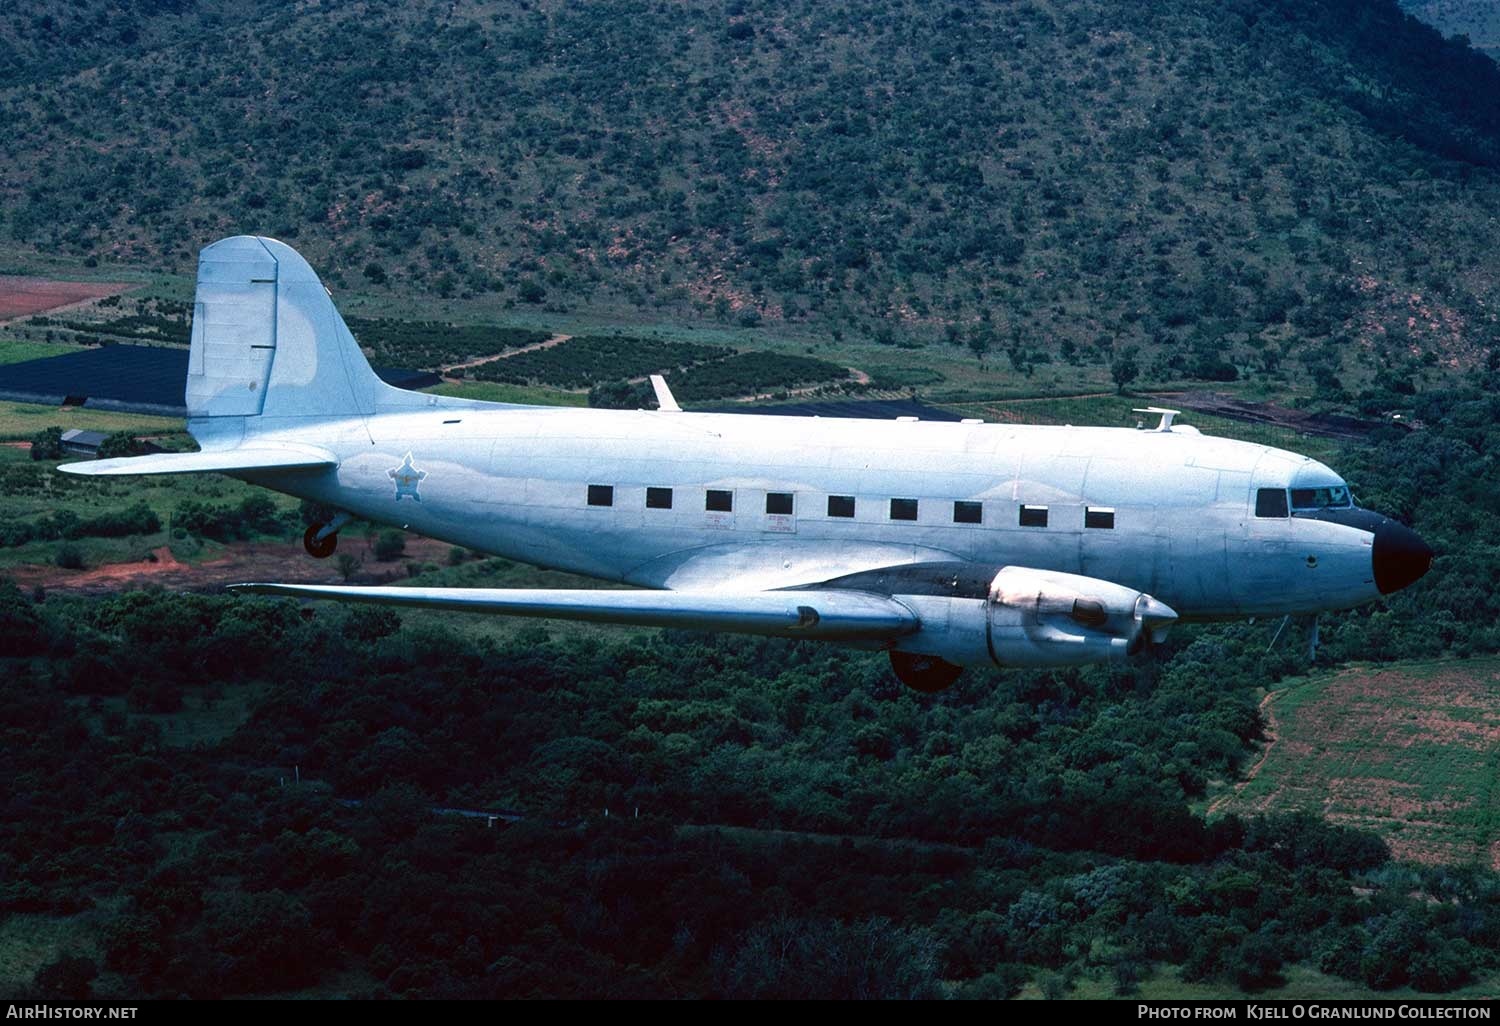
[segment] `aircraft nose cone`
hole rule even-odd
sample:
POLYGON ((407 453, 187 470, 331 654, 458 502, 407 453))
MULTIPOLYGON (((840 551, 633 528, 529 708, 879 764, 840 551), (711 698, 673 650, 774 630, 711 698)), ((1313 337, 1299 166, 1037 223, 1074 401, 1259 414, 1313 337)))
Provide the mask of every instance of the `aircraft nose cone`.
POLYGON ((1381 594, 1390 594, 1411 584, 1424 575, 1430 567, 1434 552, 1415 531, 1388 519, 1374 533, 1372 558, 1375 582, 1381 594))

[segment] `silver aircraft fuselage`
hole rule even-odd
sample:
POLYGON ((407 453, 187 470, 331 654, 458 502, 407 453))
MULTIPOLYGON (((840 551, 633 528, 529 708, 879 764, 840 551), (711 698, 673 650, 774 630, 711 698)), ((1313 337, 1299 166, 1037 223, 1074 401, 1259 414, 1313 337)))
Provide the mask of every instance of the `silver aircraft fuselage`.
POLYGON ((315 271, 290 247, 274 239, 239 235, 207 246, 200 255, 185 400, 199 450, 63 465, 64 472, 88 476, 219 472, 328 505, 338 512, 303 537, 310 554, 326 558, 351 517, 404 527, 475 550, 635 586, 637 590, 384 587, 247 582, 233 587, 254 593, 581 620, 738 631, 884 648, 899 678, 922 692, 946 688, 963 666, 1065 666, 1122 658, 1162 639, 1173 620, 1319 612, 1356 606, 1411 583, 1427 570, 1432 553, 1411 530, 1353 505, 1346 484, 1323 464, 1282 450, 1206 436, 1165 416, 1154 430, 829 419, 682 412, 658 379, 658 410, 627 412, 498 404, 393 389, 375 375, 315 271))
POLYGON ((338 467, 324 474, 247 474, 257 483, 483 552, 641 587, 711 592, 721 580, 737 588, 842 575, 863 568, 925 562, 1020 565, 1100 578, 1157 596, 1187 620, 1314 612, 1358 606, 1405 584, 1402 566, 1377 576, 1377 562, 1410 561, 1414 534, 1358 508, 1256 516, 1257 492, 1341 488, 1345 482, 1323 464, 1285 450, 1204 435, 1183 426, 1162 430, 800 418, 758 415, 471 407, 320 423, 315 434, 300 428, 289 441, 314 443, 337 454, 338 467), (392 474, 407 465, 421 476, 411 494, 399 495, 392 474), (979 503, 977 523, 955 523, 955 503, 979 503), (892 519, 892 500, 915 500, 915 519, 892 519), (830 515, 829 496, 853 499, 853 517, 830 515), (767 512, 767 495, 791 496, 790 512, 767 512), (729 511, 707 509, 709 491, 729 494, 729 511), (590 487, 609 489, 610 504, 590 505, 590 487), (1377 526, 1398 537, 1381 545, 1377 526))

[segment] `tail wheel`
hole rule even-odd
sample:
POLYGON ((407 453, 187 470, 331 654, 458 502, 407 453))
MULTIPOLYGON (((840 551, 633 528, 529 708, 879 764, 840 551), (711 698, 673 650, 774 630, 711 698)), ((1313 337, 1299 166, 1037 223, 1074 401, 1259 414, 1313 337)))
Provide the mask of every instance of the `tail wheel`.
POLYGON ((938 657, 901 651, 891 650, 889 656, 894 674, 902 683, 916 691, 926 694, 938 693, 950 687, 962 673, 963 668, 938 657))
POLYGON ((331 533, 319 540, 318 534, 328 525, 317 523, 308 527, 303 538, 304 547, 310 556, 320 559, 325 559, 333 554, 337 546, 337 533, 331 533))

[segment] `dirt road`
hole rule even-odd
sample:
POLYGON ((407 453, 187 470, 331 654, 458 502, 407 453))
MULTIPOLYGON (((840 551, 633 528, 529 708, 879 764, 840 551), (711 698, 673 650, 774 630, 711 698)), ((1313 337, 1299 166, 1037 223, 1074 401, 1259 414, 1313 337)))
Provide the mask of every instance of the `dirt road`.
POLYGON ((503 360, 526 353, 554 347, 570 340, 573 336, 566 334, 556 334, 545 340, 504 352, 459 363, 447 365, 439 368, 441 374, 448 380, 462 380, 453 378, 452 372, 503 360))

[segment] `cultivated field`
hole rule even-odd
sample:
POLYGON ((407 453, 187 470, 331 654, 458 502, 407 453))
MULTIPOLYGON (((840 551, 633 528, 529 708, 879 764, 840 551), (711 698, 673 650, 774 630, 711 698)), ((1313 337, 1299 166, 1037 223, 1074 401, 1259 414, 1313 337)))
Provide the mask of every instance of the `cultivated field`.
POLYGON ((11 340, 0 337, 0 365, 12 363, 16 363, 62 355, 79 350, 78 346, 66 343, 53 343, 11 340))
POLYGON ((32 403, 0 401, 0 441, 27 443, 38 433, 51 426, 109 432, 128 431, 139 436, 161 437, 181 433, 185 424, 181 419, 86 408, 52 406, 32 403))
POLYGON ((0 276, 0 322, 67 307, 121 293, 134 286, 124 283, 60 281, 34 277, 0 276))
POLYGON ((1323 815, 1329 821, 1371 830, 1385 838, 1397 858, 1433 865, 1481 861, 1491 868, 1500 868, 1500 668, 1499 658, 1348 668, 1328 676, 1299 681, 1271 695, 1263 707, 1270 718, 1272 741, 1247 780, 1214 803, 1212 811, 1242 814, 1303 809, 1323 815))

